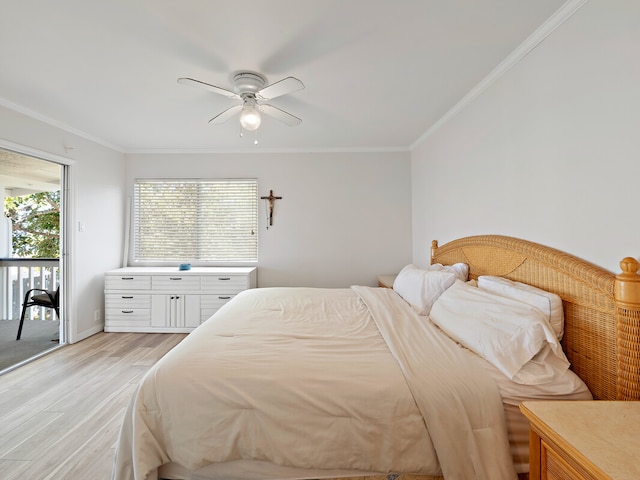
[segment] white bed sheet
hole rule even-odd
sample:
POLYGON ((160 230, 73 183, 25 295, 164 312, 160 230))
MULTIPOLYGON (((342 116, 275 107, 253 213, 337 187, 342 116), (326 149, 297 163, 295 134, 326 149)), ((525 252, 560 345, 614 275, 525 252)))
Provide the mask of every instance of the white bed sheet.
MULTIPOLYGON (((158 364, 170 366, 152 370, 144 381, 155 385, 151 390, 143 386, 131 404, 123 427, 114 474, 115 480, 134 478, 130 463, 136 464, 137 479, 154 478, 161 464, 161 475, 167 478, 248 478, 257 478, 255 471, 262 471, 262 478, 322 478, 390 471, 423 474, 439 473, 433 445, 407 379, 401 374, 402 363, 392 357, 361 298, 351 290, 295 289, 301 295, 289 304, 292 289, 264 289, 244 294, 250 301, 230 302, 213 320, 209 320, 158 364), (192 416, 189 406, 179 414, 167 413, 181 409, 202 385, 201 374, 217 376, 235 365, 236 355, 247 356, 245 344, 258 330, 262 338, 250 355, 259 367, 241 371, 247 379, 262 381, 261 394, 239 393, 233 380, 217 386, 216 396, 235 403, 238 413, 232 423, 261 409, 260 402, 268 403, 269 418, 239 427, 243 434, 222 445, 207 445, 206 450, 217 452, 214 456, 202 457, 202 442, 208 442, 200 415, 192 416), (283 343, 298 344, 298 362, 294 356, 279 377, 265 379, 263 370, 273 363, 283 343), (302 396, 316 408, 331 411, 327 418, 310 418, 310 412, 304 412, 304 418, 290 423, 293 398, 302 396), (296 459, 288 459, 289 449, 305 437, 315 448, 296 459), (263 438, 263 443, 242 444, 242 438, 267 437, 278 428, 278 423, 288 425, 288 432, 280 438, 263 438), (345 406, 364 399, 364 412, 345 412, 345 406), (348 434, 335 436, 335 423, 349 423, 348 434), (158 383, 173 390, 168 399, 159 397, 158 383), (291 318, 284 314, 293 312, 304 321, 291 330, 291 318), (199 356, 206 353, 215 360, 205 366, 199 356), (286 466, 303 468, 310 475, 303 475, 301 470, 281 471, 286 466), (353 453, 334 463, 336 456, 346 450, 353 453), (341 398, 327 393, 329 384, 340 393, 341 398), (219 343, 209 346, 206 338, 213 335, 219 343), (346 349, 347 358, 331 354, 346 349), (311 309, 311 304, 320 301, 321 310, 311 309), (216 355, 216 346, 224 345, 225 351, 216 355), (345 377, 335 378, 338 371, 346 373, 345 377), (316 435, 328 429, 332 435, 316 435), (337 467, 332 471, 323 470, 328 466, 337 467), (301 383, 303 388, 290 389, 301 383), (303 374, 298 368, 304 364, 303 374)), ((512 422, 507 411, 508 431, 529 432, 517 415, 512 422)), ((470 364, 477 363, 476 372, 488 368, 487 378, 492 376, 491 368, 468 351, 470 364)), ((389 289, 365 289, 368 294, 385 291, 385 302, 396 302, 397 295, 389 289)), ((409 308, 402 312, 407 329, 415 319, 425 321, 409 308)), ((395 311, 387 320, 387 332, 402 331, 398 324, 390 324, 400 313, 395 311)), ((507 404, 513 406, 520 392, 507 404)), ((499 389, 508 393, 512 385, 499 389)), ((221 406, 212 404, 207 407, 214 410, 221 406)))
POLYGON ((520 403, 525 401, 542 400, 592 400, 592 395, 585 383, 572 371, 568 370, 562 375, 545 384, 533 385, 522 385, 509 379, 490 363, 469 352, 482 367, 492 376, 499 388, 504 408, 509 438, 510 449, 514 464, 517 473, 524 473, 529 472, 529 422, 519 409, 520 403))
MULTIPOLYGON (((510 448, 515 470, 518 474, 529 472, 529 421, 520 411, 519 406, 521 402, 535 400, 592 400, 592 395, 585 383, 570 369, 562 376, 542 385, 524 385, 511 381, 492 365, 469 351, 470 356, 490 374, 500 389, 504 408, 510 448)), ((381 475, 381 473, 358 471, 340 471, 285 469, 279 466, 263 462, 240 461, 226 464, 216 464, 210 465, 196 472, 189 472, 174 464, 166 465, 161 471, 162 477, 180 480, 218 480, 222 478, 230 480, 257 480, 342 478, 381 475)))
POLYGON ((371 460, 381 464, 396 464, 405 469, 424 469, 420 456, 434 457, 429 437, 425 434, 424 423, 399 369, 365 307, 351 289, 274 289, 250 289, 237 296, 187 337, 150 370, 129 406, 121 433, 114 472, 114 479, 140 480, 160 465, 172 462, 194 472, 209 464, 246 459, 267 460, 278 465, 314 468, 332 465, 336 469, 373 470, 371 460), (232 429, 219 444, 211 444, 212 433, 217 428, 232 429), (207 424, 208 416, 215 411, 226 411, 221 425, 207 424), (290 459, 299 446, 301 438, 314 446, 290 459), (349 427, 349 434, 335 438, 325 432, 341 431, 340 423, 349 427), (398 429, 406 432, 407 438, 394 445, 393 432, 398 429), (268 412, 247 425, 256 412, 268 412), (375 444, 369 441, 374 433, 380 439, 375 444), (358 405, 358 414, 353 413, 351 405, 358 405), (207 378, 217 382, 209 386, 207 378))

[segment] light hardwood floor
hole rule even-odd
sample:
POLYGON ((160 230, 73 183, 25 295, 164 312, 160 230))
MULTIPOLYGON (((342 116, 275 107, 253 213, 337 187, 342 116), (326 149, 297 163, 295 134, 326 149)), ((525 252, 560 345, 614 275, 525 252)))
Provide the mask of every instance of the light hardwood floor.
POLYGON ((46 356, 0 377, 0 479, 5 480, 110 480, 115 446, 124 411, 139 380, 152 365, 184 338, 184 334, 99 333, 74 345, 65 346, 46 356))

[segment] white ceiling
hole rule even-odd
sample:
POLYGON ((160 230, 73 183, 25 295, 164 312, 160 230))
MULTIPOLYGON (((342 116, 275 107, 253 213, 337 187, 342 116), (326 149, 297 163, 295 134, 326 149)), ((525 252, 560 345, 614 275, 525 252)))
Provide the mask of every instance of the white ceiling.
POLYGON ((208 124, 208 120, 237 101, 177 83, 178 77, 192 77, 230 90, 232 74, 243 69, 261 72, 270 84, 290 75, 300 79, 307 88, 269 102, 303 119, 301 126, 288 127, 267 116, 258 134, 260 150, 370 150, 407 149, 566 2, 562 0, 113 0, 0 0, 0 104, 15 107, 127 152, 150 150, 186 150, 239 151, 254 149, 252 134, 240 139, 237 117, 220 126, 208 124))

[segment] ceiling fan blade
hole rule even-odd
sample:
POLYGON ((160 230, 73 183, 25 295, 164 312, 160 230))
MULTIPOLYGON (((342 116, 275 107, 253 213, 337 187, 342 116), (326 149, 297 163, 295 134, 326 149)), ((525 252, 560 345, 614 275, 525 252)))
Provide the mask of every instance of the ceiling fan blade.
POLYGON ((299 118, 271 105, 263 104, 258 107, 260 111, 280 121, 289 126, 297 126, 301 124, 302 120, 299 118))
POLYGON ((231 98, 238 99, 242 98, 234 92, 227 90, 223 88, 208 84, 195 79, 187 78, 180 78, 177 80, 180 84, 193 86, 199 88, 203 88, 211 92, 225 96, 231 98))
POLYGON ((256 92, 256 96, 262 99, 268 100, 300 90, 305 88, 303 83, 295 77, 288 77, 267 86, 256 92))
POLYGON ((209 123, 214 124, 221 124, 227 121, 233 116, 241 111, 243 107, 242 105, 235 105, 222 112, 210 120, 209 119, 209 123))

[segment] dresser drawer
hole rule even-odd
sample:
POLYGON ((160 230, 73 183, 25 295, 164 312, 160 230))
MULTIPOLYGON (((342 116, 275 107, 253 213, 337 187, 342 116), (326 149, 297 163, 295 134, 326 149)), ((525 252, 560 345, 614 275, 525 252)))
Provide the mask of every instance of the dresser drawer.
POLYGON ((196 275, 174 275, 152 276, 152 287, 154 291, 179 292, 187 292, 199 291, 201 286, 201 277, 196 275))
POLYGON ((218 295, 201 295, 201 323, 208 319, 210 317, 221 307, 232 299, 235 296, 231 294, 222 294, 218 295))
POLYGON ((151 276, 143 275, 123 275, 119 276, 113 275, 107 275, 105 278, 105 289, 110 290, 147 290, 151 288, 151 276))
POLYGON ((210 276, 202 277, 202 290, 208 293, 238 293, 243 290, 249 288, 249 279, 247 275, 214 275, 210 276))
POLYGON ((147 294, 128 294, 125 293, 121 294, 105 294, 105 308, 120 309, 143 308, 151 308, 151 296, 147 294))
POLYGON ((137 323, 146 322, 146 324, 150 324, 151 314, 151 308, 106 308, 106 323, 112 324, 115 322, 133 322, 137 323))

